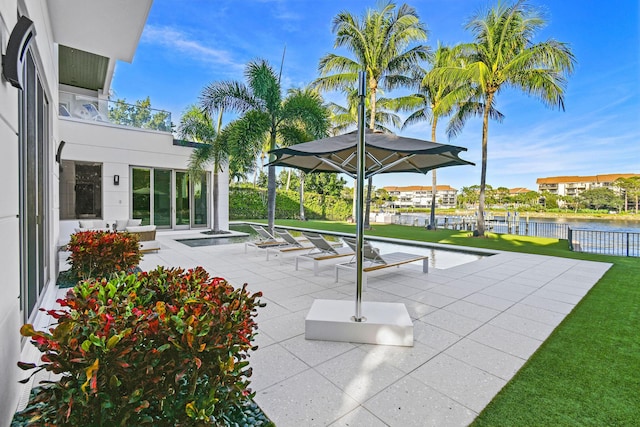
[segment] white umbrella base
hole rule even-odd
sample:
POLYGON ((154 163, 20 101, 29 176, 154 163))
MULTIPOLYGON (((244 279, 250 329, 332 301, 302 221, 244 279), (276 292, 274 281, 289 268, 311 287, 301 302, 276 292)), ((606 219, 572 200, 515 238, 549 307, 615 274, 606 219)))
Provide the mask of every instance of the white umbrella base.
POLYGON ((305 338, 309 340, 318 340, 401 346, 413 346, 413 324, 404 303, 362 302, 361 312, 364 319, 360 323, 353 320, 355 312, 355 302, 342 300, 325 300, 319 299, 314 301, 305 321, 305 338))

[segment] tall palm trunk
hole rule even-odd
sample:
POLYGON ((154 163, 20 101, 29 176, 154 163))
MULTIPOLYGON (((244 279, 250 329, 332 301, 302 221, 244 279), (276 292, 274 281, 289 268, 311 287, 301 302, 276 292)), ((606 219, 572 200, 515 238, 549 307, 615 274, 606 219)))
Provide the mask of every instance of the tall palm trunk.
MULTIPOLYGON (((370 78, 370 96, 371 114, 369 128, 374 131, 375 128, 376 104, 377 79, 370 78)), ((372 182, 372 178, 373 177, 369 176, 367 184, 367 193, 365 202, 364 228, 369 229, 370 227, 370 212, 371 204, 372 182)))
POLYGON ((304 183, 305 175, 303 171, 300 171, 300 179, 299 177, 300 185, 299 193, 300 197, 300 219, 301 221, 305 221, 304 197, 304 183))
POLYGON ((367 192, 365 200, 366 204, 365 215, 364 227, 367 229, 371 228, 370 227, 370 214, 372 186, 372 178, 371 175, 368 179, 367 186, 367 192))
POLYGON ((485 234, 485 217, 484 213, 485 203, 486 178, 487 162, 488 129, 489 114, 495 92, 489 91, 484 108, 483 117, 482 142, 481 180, 480 185, 479 203, 477 223, 477 233, 479 237, 483 237, 485 234))
POLYGON ((219 221, 218 209, 219 203, 219 186, 218 182, 219 178, 218 175, 218 171, 216 168, 213 175, 213 187, 212 191, 213 197, 213 232, 216 233, 220 232, 219 221))
POLYGON ((273 230, 275 219, 275 210, 276 188, 275 170, 275 166, 270 165, 268 168, 268 178, 267 199, 268 213, 267 211, 268 228, 271 233, 273 230))
MULTIPOLYGON (((430 216, 430 225, 432 230, 436 230, 435 209, 436 202, 437 184, 437 178, 436 169, 432 169, 432 196, 430 216)), ((437 115, 436 117, 434 114, 432 124, 431 140, 435 143, 436 139, 437 115)))
MULTIPOLYGON (((220 230, 219 223, 219 193, 218 174, 221 168, 221 160, 216 153, 214 163, 212 192, 213 202, 213 232, 217 234, 220 230)), ((220 133, 222 126, 222 118, 224 109, 220 108, 217 122, 216 135, 220 135, 220 133)))
MULTIPOLYGON (((276 185, 276 173, 275 166, 271 165, 268 168, 268 174, 267 203, 267 211, 268 228, 271 233, 273 233, 275 218, 276 185)), ((269 151, 275 149, 276 141, 276 136, 275 123, 270 134, 269 151)))

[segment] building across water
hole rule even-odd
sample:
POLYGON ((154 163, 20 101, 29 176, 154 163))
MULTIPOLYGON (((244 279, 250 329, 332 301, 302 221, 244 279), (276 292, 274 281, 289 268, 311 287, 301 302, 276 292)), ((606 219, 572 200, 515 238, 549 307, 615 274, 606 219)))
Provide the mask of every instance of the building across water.
POLYGON ((538 189, 539 192, 547 191, 558 196, 576 196, 584 191, 602 187, 611 189, 619 195, 623 195, 622 188, 617 185, 615 181, 621 178, 627 179, 634 177, 640 178, 640 174, 635 174, 629 173, 627 174, 609 174, 586 176, 563 176, 540 178, 537 179, 538 189))
MULTIPOLYGON (((394 207, 402 208, 406 207, 425 208, 430 208, 432 201, 432 186, 406 186, 402 187, 396 186, 383 187, 395 200, 392 202, 394 207)), ((448 185, 437 185, 436 190, 436 208, 454 208, 456 205, 456 200, 457 190, 448 185)))

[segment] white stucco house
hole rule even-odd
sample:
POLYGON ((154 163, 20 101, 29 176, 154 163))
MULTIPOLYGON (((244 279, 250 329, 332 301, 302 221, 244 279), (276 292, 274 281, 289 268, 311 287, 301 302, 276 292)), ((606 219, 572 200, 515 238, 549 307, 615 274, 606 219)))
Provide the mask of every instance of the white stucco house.
MULTIPOLYGON (((160 229, 207 228, 212 222, 211 172, 195 179, 187 174, 188 160, 193 148, 175 139, 169 127, 138 128, 111 123, 108 95, 117 61, 132 62, 153 0, 3 0, 0 4, 0 47, 3 57, 0 81, 0 217, 0 269, 3 278, 0 284, 0 427, 9 425, 19 399, 20 389, 18 382, 25 374, 15 366, 26 343, 19 334, 20 326, 32 320, 41 302, 54 287, 58 271, 58 250, 81 221, 96 220, 112 224, 118 219, 137 218, 160 229)), ((227 178, 221 175, 219 217, 221 229, 228 226, 227 178)))

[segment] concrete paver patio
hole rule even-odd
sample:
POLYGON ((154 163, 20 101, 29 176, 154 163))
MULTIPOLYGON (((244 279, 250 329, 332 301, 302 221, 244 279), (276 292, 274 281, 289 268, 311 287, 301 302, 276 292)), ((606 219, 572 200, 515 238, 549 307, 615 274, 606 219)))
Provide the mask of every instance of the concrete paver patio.
POLYGON ((259 310, 257 343, 259 348, 249 359, 253 368, 252 387, 256 392, 255 400, 278 427, 321 426, 463 426, 469 424, 521 367, 563 319, 609 268, 611 264, 505 252, 445 270, 431 268, 428 274, 423 274, 419 265, 410 265, 370 275, 363 301, 404 302, 414 323, 414 347, 399 347, 304 340, 304 319, 315 298, 355 300, 355 283, 346 275, 336 284, 333 265, 322 266, 317 277, 304 265, 296 272, 291 258, 266 261, 264 252, 257 250, 244 254, 244 243, 190 248, 176 241, 174 233, 157 233, 163 248, 157 253, 144 255, 141 267, 145 271, 160 265, 190 268, 200 265, 216 276, 223 277, 238 287, 247 282, 251 291, 262 291, 267 306, 259 310))

